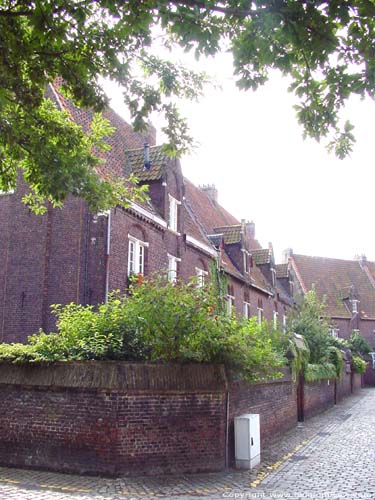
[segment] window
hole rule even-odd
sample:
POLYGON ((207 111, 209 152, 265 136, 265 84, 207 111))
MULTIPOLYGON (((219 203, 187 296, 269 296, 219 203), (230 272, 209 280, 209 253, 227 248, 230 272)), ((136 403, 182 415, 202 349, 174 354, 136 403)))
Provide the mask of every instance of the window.
POLYGON ((234 301, 235 297, 231 295, 227 295, 226 298, 227 313, 230 317, 232 315, 234 306, 234 301))
POLYGON ((208 276, 208 272, 200 268, 196 268, 196 275, 198 279, 197 280, 197 286, 200 288, 204 286, 205 285, 206 277, 208 276))
POLYGON ((177 232, 178 230, 178 205, 181 203, 169 194, 169 216, 168 227, 173 231, 177 232))
POLYGON ((282 320, 282 329, 283 333, 286 333, 287 323, 287 315, 284 313, 282 320))
POLYGON ((168 254, 168 280, 172 282, 175 282, 177 278, 177 264, 181 259, 178 258, 174 256, 168 254))
POLYGON ((273 313, 273 329, 276 330, 278 326, 278 313, 279 312, 275 311, 273 313))
POLYGON ((0 189, 0 196, 10 195, 14 193, 15 192, 14 189, 10 189, 6 191, 4 191, 0 189))
POLYGON ((258 319, 258 324, 261 324, 263 320, 263 303, 261 299, 258 299, 257 315, 258 319))
POLYGON ((289 281, 290 293, 291 297, 295 296, 294 295, 294 283, 293 281, 289 281))
POLYGON ((276 270, 273 268, 271 268, 271 269, 272 285, 275 286, 276 286, 276 270))
POLYGON ((250 319, 250 303, 248 302, 244 302, 243 305, 243 314, 244 318, 249 319, 250 319))
POLYGON ((249 273, 249 258, 250 260, 249 254, 246 250, 242 250, 243 252, 243 259, 244 271, 245 273, 249 273))
POLYGON ((335 328, 331 328, 330 331, 330 333, 331 337, 336 338, 340 337, 339 336, 339 329, 335 328))
POLYGON ((148 245, 148 243, 139 240, 129 235, 128 258, 128 276, 135 274, 144 274, 145 249, 148 245))
POLYGON ((225 298, 226 302, 227 314, 231 316, 233 312, 235 296, 234 295, 234 289, 233 285, 228 284, 228 290, 227 295, 225 298))
POLYGON ((352 312, 353 314, 357 314, 358 312, 358 302, 360 301, 356 300, 352 300, 351 302, 352 306, 352 312))

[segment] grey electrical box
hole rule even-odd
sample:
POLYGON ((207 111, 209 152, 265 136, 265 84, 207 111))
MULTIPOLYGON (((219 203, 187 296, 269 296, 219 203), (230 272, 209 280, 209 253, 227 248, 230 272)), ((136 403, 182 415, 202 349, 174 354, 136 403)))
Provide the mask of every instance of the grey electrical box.
POLYGON ((251 469, 257 466, 260 462, 260 423, 259 414, 245 414, 234 419, 235 443, 235 457, 236 467, 242 469, 251 469))

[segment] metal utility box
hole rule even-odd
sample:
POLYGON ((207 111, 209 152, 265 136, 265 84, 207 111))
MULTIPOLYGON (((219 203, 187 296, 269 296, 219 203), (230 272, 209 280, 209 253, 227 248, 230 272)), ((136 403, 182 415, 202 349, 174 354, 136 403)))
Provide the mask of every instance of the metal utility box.
POLYGON ((245 414, 234 419, 235 445, 235 460, 237 468, 246 469, 251 469, 257 466, 260 462, 260 425, 259 414, 245 414))

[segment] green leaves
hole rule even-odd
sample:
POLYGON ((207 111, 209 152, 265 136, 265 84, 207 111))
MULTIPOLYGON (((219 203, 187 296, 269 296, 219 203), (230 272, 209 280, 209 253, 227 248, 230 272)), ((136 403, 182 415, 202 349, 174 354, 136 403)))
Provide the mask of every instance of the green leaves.
POLYGON ((354 141, 352 129, 347 126, 341 127, 343 107, 352 94, 375 97, 375 27, 374 4, 368 1, 281 1, 260 0, 253 2, 238 0, 149 0, 121 2, 117 0, 100 0, 96 2, 78 2, 74 0, 50 0, 36 3, 26 0, 0 0, 0 190, 15 187, 17 170, 21 169, 34 194, 30 195, 40 207, 43 199, 59 205, 69 194, 85 198, 92 207, 98 209, 118 201, 115 188, 95 178, 94 171, 101 161, 92 151, 108 147, 103 139, 110 131, 96 121, 89 136, 76 126, 63 110, 54 109, 44 98, 45 87, 59 77, 63 78, 65 91, 76 105, 100 111, 109 103, 99 82, 99 77, 106 77, 118 82, 124 89, 124 99, 129 108, 135 130, 144 131, 151 113, 156 112, 165 114, 169 144, 166 149, 171 155, 178 155, 190 148, 192 140, 184 119, 179 115, 175 102, 182 98, 195 99, 201 95, 206 76, 202 73, 196 73, 160 57, 157 47, 164 46, 173 49, 177 44, 187 50, 194 50, 197 58, 201 55, 215 55, 224 49, 232 51, 238 86, 242 89, 256 89, 267 81, 269 71, 276 69, 291 79, 290 89, 298 97, 297 116, 306 136, 325 141, 339 159, 351 153, 354 141))
POLYGON ((129 289, 130 296, 120 296, 117 292, 110 295, 107 302, 99 305, 97 309, 72 303, 64 307, 57 305, 52 307, 57 319, 58 332, 47 335, 42 331, 30 337, 27 345, 11 344, 0 344, 0 360, 13 363, 103 359, 120 359, 130 361, 139 360, 161 362, 200 362, 223 363, 250 381, 279 377, 278 367, 285 364, 285 337, 265 324, 258 325, 256 319, 248 321, 238 321, 224 313, 217 314, 221 300, 212 287, 198 288, 196 279, 186 284, 171 283, 163 277, 156 277, 140 283, 135 282, 129 289))

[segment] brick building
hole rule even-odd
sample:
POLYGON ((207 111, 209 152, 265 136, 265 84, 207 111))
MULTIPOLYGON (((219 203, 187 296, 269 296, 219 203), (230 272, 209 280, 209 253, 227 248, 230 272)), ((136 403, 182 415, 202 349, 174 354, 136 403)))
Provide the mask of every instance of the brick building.
MULTIPOLYGON (((197 187, 183 177, 179 161, 169 159, 163 155, 161 147, 155 145, 155 132, 152 128, 146 137, 134 133, 129 125, 109 108, 105 114, 117 131, 108 139, 112 149, 104 154, 106 161, 104 173, 108 172, 126 177, 132 172, 149 187, 149 201, 143 204, 132 203, 128 209, 117 207, 104 214, 92 214, 83 200, 71 197, 66 202, 63 209, 49 207, 46 215, 36 216, 23 205, 21 199, 27 189, 20 179, 16 193, 0 194, 0 218, 2 230, 0 236, 0 342, 22 342, 41 327, 47 332, 54 329, 54 318, 50 312, 50 305, 71 303, 94 304, 104 301, 109 291, 116 289, 125 290, 133 273, 149 274, 155 272, 166 271, 171 279, 187 279, 192 276, 199 276, 202 281, 208 276, 211 263, 216 263, 229 277, 227 302, 229 310, 234 309, 238 315, 251 316, 285 324, 288 307, 292 304, 290 279, 284 279, 285 268, 275 265, 272 247, 263 250, 255 237, 254 223, 238 220, 221 207, 214 186, 197 187), (145 140, 151 146, 144 148, 145 140)), ((89 127, 93 114, 89 111, 77 109, 59 93, 58 86, 52 84, 46 93, 58 106, 67 110, 73 119, 85 129, 89 127)))
POLYGON ((289 269, 289 273, 293 278, 296 298, 314 288, 320 300, 325 298, 328 313, 333 321, 332 335, 348 339, 353 330, 358 330, 375 349, 375 263, 367 261, 365 255, 353 260, 345 260, 330 258, 308 256, 295 254, 289 249, 285 255, 286 262, 284 266, 289 269))

